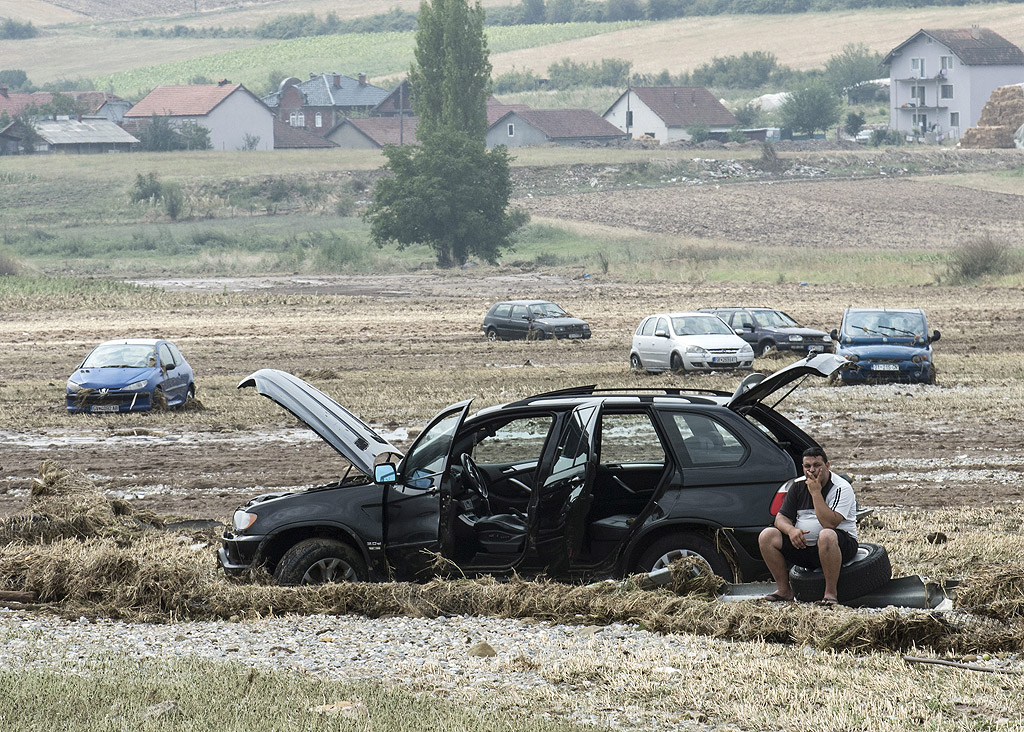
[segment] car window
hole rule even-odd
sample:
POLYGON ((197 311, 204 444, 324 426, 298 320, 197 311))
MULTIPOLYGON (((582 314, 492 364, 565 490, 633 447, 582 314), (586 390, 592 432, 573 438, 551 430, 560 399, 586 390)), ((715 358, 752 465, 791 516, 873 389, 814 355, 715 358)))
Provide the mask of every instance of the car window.
POLYGON ((798 323, 792 318, 781 311, 765 309, 754 311, 755 316, 762 327, 774 327, 778 328, 791 327, 799 327, 798 323))
POLYGON ((553 470, 546 483, 550 483, 566 478, 568 473, 580 472, 584 471, 589 458, 590 446, 590 435, 587 426, 597 407, 577 407, 570 416, 570 421, 562 432, 556 451, 553 470))
POLYGON ((179 349, 172 343, 167 342, 167 345, 170 350, 176 364, 183 363, 184 359, 179 349))
POLYGON ((170 350, 167 346, 167 344, 160 344, 159 349, 160 361, 162 365, 168 368, 176 367, 176 362, 170 350))
POLYGON ((733 332, 719 317, 711 315, 692 315, 672 318, 673 331, 678 335, 732 334, 733 332))
POLYGON ((472 455, 476 463, 483 465, 492 465, 497 464, 508 465, 539 460, 553 421, 552 416, 530 416, 515 419, 499 427, 487 429, 472 450, 472 455))
POLYGON ((648 413, 630 413, 626 414, 606 413, 601 417, 600 448, 600 464, 625 464, 638 463, 663 465, 665 461, 665 451, 648 413))
POLYGON ((754 327, 754 321, 750 313, 743 311, 733 313, 733 319, 730 321, 733 328, 754 327))
POLYGON ((510 314, 511 310, 511 304, 502 304, 495 307, 494 314, 493 312, 494 317, 503 318, 508 318, 510 314))
POLYGON ((412 450, 407 454, 403 463, 403 476, 405 484, 410 487, 428 490, 433 486, 433 478, 444 470, 454 431, 460 422, 462 412, 454 412, 435 423, 419 437, 412 450))
POLYGON ((721 423, 701 414, 685 412, 674 412, 672 418, 682 440, 683 447, 692 465, 697 467, 706 466, 728 466, 741 464, 746 454, 746 447, 731 430, 721 423))
POLYGON ((651 317, 644 321, 641 327, 642 330, 641 335, 646 336, 653 336, 657 322, 657 318, 651 317))
POLYGON ((527 317, 528 314, 527 309, 524 305, 516 305, 512 307, 511 318, 514 320, 518 320, 527 317))
POLYGON ((662 331, 666 333, 670 332, 667 319, 663 318, 659 318, 657 322, 657 326, 654 332, 662 331))

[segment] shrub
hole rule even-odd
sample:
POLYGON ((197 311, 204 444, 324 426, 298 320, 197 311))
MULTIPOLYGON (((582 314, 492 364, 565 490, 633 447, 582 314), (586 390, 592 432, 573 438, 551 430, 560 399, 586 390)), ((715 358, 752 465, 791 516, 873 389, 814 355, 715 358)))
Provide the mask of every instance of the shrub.
POLYGON ((950 281, 959 284, 969 283, 988 275, 1012 274, 1020 271, 1021 264, 1009 242, 987 233, 964 241, 950 253, 947 263, 950 281))
POLYGON ((3 251, 0 251, 0 276, 10 275, 14 275, 18 274, 20 267, 18 261, 11 255, 3 251))
POLYGON ((700 143, 709 139, 710 135, 710 128, 704 123, 699 122, 691 125, 686 129, 690 136, 690 141, 694 143, 700 143))
POLYGON ((130 193, 130 199, 132 203, 136 203, 144 201, 148 203, 153 204, 162 197, 162 187, 155 173, 151 172, 147 174, 138 174, 130 193))
POLYGON ((180 185, 173 183, 165 183, 162 187, 162 196, 166 213, 171 220, 177 220, 181 214, 184 204, 184 198, 180 185))

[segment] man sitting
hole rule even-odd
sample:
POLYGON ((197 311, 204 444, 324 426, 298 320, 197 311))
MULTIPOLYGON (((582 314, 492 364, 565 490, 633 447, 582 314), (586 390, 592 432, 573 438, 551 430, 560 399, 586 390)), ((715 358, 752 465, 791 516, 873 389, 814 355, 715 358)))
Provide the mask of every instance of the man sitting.
POLYGON ((777 590, 764 598, 771 601, 788 601, 795 597, 789 581, 789 567, 793 565, 808 568, 821 568, 826 581, 822 603, 828 605, 837 604, 837 584, 842 564, 854 558, 858 549, 856 518, 856 498, 849 482, 832 473, 825 451, 818 446, 806 450, 801 457, 804 478, 796 480, 788 492, 772 526, 765 528, 758 537, 761 554, 777 584, 777 590))

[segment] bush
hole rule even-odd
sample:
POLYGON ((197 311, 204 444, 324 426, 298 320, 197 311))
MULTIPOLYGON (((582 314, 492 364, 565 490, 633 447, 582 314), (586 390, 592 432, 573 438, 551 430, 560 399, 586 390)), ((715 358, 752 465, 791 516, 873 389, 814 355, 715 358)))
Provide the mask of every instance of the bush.
POLYGON ((138 174, 134 184, 130 193, 130 199, 132 203, 145 202, 152 204, 161 199, 162 193, 162 187, 155 173, 151 172, 145 175, 138 174))
POLYGON ((1012 274, 1021 271, 1021 263, 1009 242, 987 233, 964 241, 949 255, 947 265, 950 281, 955 284, 967 284, 988 275, 1012 274))
POLYGON ((165 183, 162 187, 162 196, 166 213, 171 220, 177 220, 181 214, 184 204, 184 197, 181 188, 178 184, 170 183, 165 183))
POLYGON ((686 130, 690 136, 690 141, 694 143, 700 143, 709 139, 710 135, 710 128, 705 123, 698 122, 689 126, 686 130))
POLYGON ((19 274, 20 266, 17 260, 11 255, 3 251, 0 251, 0 276, 13 275, 19 274))
POLYGON ((35 28, 31 22, 21 23, 9 18, 4 18, 0 23, 0 39, 13 40, 17 40, 33 38, 39 36, 39 31, 35 28))

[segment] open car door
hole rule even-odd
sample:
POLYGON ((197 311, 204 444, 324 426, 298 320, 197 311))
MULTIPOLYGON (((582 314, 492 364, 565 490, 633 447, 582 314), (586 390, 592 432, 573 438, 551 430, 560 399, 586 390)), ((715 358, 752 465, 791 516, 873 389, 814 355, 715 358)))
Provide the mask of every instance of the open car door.
POLYGON ((526 561, 547 569, 552 575, 565 574, 571 566, 573 557, 578 554, 583 542, 586 517, 589 511, 597 469, 596 434, 599 422, 601 400, 593 400, 579 405, 569 414, 561 429, 550 472, 537 488, 530 506, 529 519, 529 545, 526 561))
POLYGON ((440 412, 421 433, 398 468, 397 482, 384 486, 384 509, 383 532, 384 547, 389 562, 399 577, 421 577, 428 571, 430 563, 429 552, 439 552, 441 516, 442 481, 451 479, 449 469, 455 436, 465 420, 472 400, 467 400, 450 406, 440 412))

